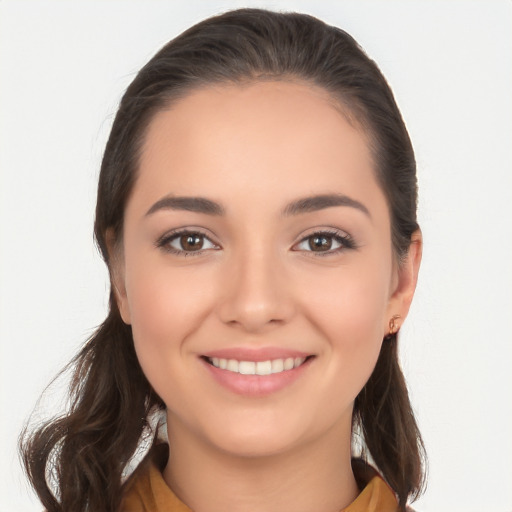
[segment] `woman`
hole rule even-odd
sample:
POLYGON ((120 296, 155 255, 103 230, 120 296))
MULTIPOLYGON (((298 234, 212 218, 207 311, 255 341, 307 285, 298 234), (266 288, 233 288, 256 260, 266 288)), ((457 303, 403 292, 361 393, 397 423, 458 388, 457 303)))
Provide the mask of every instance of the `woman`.
POLYGON ((25 437, 23 448, 26 469, 47 511, 150 510, 313 510, 317 511, 402 510, 421 490, 423 448, 397 358, 397 334, 407 314, 414 293, 421 256, 421 235, 416 220, 416 178, 413 148, 390 89, 376 66, 346 33, 308 16, 248 9, 235 11, 199 23, 165 46, 139 73, 123 97, 105 150, 98 188, 95 235, 110 272, 112 286, 109 316, 76 358, 70 413, 25 437), (147 433, 152 436, 153 448, 125 482, 126 467, 147 433), (159 410, 165 415, 168 445, 150 424, 159 410), (354 457, 357 439, 380 473, 354 457), (45 477, 52 470, 58 489, 54 498, 45 477))

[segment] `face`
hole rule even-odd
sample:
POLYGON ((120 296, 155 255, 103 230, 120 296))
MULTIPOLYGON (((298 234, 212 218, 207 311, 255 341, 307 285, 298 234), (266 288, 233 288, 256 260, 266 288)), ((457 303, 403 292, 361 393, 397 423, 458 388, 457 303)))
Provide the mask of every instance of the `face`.
POLYGON ((225 85, 199 89, 155 116, 148 129, 136 184, 126 207, 122 248, 115 271, 119 305, 124 321, 132 325, 136 352, 147 378, 167 406, 170 438, 182 432, 212 447, 239 455, 274 454, 297 448, 334 433, 349 442, 353 402, 373 370, 392 315, 405 317, 415 283, 414 263, 397 268, 391 247, 390 220, 386 199, 375 178, 375 168, 365 134, 349 123, 324 91, 302 83, 267 82, 244 85, 225 85))

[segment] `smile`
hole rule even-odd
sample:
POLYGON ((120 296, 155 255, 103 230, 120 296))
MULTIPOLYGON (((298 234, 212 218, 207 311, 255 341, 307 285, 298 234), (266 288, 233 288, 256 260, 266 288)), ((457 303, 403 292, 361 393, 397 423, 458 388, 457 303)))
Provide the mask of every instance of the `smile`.
POLYGON ((277 347, 268 347, 256 350, 243 347, 216 350, 200 356, 204 367, 210 376, 225 389, 236 394, 248 397, 260 398, 287 388, 303 378, 302 376, 307 374, 316 355, 277 347))
POLYGON ((307 357, 292 357, 277 359, 262 361, 250 361, 212 357, 208 357, 207 360, 210 364, 217 368, 244 375, 258 375, 263 376, 280 373, 291 370, 300 366, 306 361, 307 357))

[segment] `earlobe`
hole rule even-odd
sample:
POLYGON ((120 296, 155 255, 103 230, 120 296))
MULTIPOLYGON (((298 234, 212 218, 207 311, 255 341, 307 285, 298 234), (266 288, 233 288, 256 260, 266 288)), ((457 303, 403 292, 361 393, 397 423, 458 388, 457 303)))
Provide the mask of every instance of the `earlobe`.
POLYGON ((109 262, 108 262, 111 286, 115 296, 117 305, 122 319, 127 325, 131 325, 131 317, 127 297, 125 281, 125 272, 124 257, 122 249, 116 239, 113 231, 111 228, 107 230, 106 237, 107 248, 109 257, 109 262))

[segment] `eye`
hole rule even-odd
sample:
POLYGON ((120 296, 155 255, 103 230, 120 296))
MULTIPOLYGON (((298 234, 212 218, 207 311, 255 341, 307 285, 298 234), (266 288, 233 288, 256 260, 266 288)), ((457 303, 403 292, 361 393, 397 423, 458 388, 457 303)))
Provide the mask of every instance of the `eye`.
POLYGON ((319 253, 323 255, 326 254, 330 254, 339 252, 344 249, 351 249, 355 247, 355 245, 350 237, 347 235, 337 231, 334 232, 326 231, 316 232, 302 239, 299 243, 294 246, 294 250, 319 253))
POLYGON ((187 255, 198 254, 206 250, 216 249, 220 248, 214 243, 204 234, 197 231, 184 230, 165 235, 157 241, 156 245, 171 253, 187 255))

